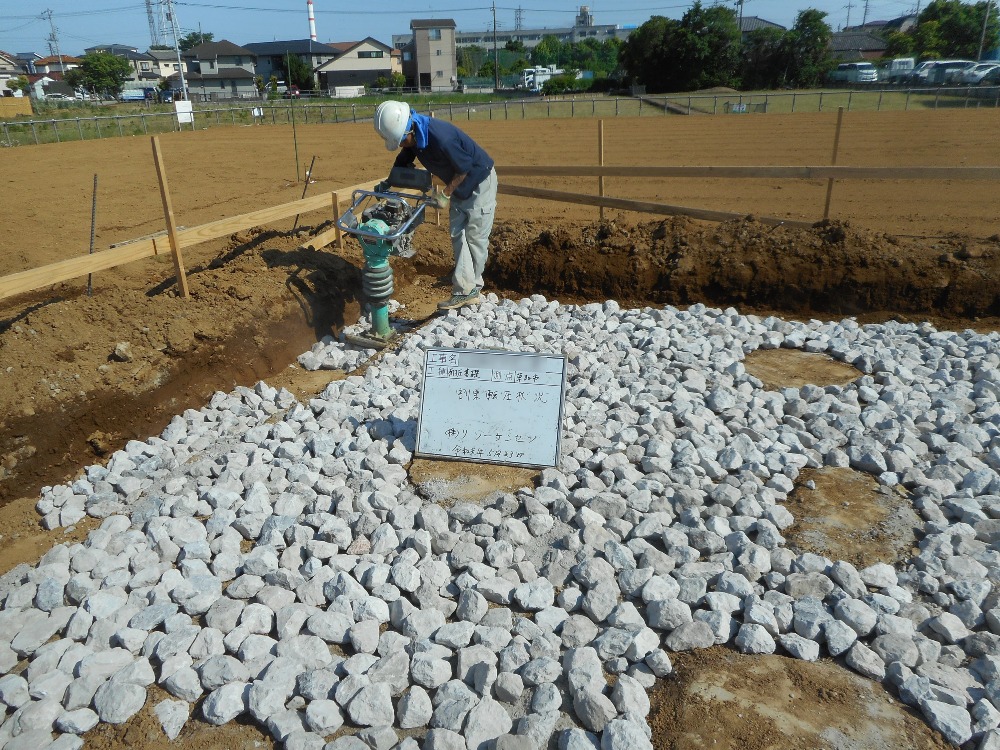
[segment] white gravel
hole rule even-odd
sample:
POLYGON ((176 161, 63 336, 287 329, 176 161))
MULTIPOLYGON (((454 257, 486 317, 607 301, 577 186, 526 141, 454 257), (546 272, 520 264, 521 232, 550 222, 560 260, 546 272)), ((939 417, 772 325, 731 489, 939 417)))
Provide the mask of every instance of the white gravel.
MULTIPOLYGON (((861 326, 854 321, 797 323, 705 308, 621 310, 615 302, 567 307, 537 296, 515 303, 489 296, 482 305, 434 320, 359 375, 336 381, 308 404, 264 384, 216 394, 205 408, 177 415, 159 437, 133 442, 70 484, 44 488, 37 507, 47 528, 71 526, 87 515, 105 520, 83 543, 53 547, 36 566, 22 565, 0 578, 1 747, 79 746, 79 735, 99 721, 123 722, 140 709, 154 681, 174 697, 154 707, 168 737, 176 737, 199 700, 198 716, 217 725, 248 715, 288 748, 543 748, 556 733, 560 748, 649 748, 647 687, 671 672, 670 652, 730 642, 746 653, 784 653, 809 661, 831 653, 871 679, 882 680, 954 743, 1000 747, 1000 596, 992 587, 1000 572, 1000 337, 901 323, 861 326), (539 487, 445 508, 419 495, 405 473, 415 442, 423 348, 435 346, 562 353, 569 359, 562 464, 542 472, 539 487), (795 519, 783 504, 802 468, 827 465, 868 471, 889 491, 906 490, 924 522, 917 555, 897 569, 881 564, 867 568, 785 549, 782 533, 795 519), (825 353, 860 369, 851 385, 767 390, 742 365, 747 353, 778 346, 825 353), (359 728, 356 736, 325 741, 344 724, 359 728), (398 729, 418 734, 398 743, 398 729)), ((369 356, 330 339, 303 356, 307 367, 355 367, 369 356)))

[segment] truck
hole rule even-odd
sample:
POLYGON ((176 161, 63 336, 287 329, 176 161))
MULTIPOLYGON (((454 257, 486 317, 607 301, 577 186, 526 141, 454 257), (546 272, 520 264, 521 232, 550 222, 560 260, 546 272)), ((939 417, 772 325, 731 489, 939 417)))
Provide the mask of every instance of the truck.
POLYGON ((541 91, 543 86, 546 81, 555 76, 565 74, 566 70, 558 68, 554 65, 525 68, 522 72, 522 79, 523 87, 531 91, 537 92, 541 91))

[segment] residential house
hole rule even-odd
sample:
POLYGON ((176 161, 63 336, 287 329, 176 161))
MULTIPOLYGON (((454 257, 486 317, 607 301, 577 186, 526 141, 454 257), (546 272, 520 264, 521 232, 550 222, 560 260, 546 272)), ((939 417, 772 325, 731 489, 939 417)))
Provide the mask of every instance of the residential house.
POLYGON ((746 42, 749 34, 755 31, 767 29, 772 29, 782 32, 787 31, 786 27, 759 17, 753 16, 743 16, 738 22, 741 34, 741 41, 746 42))
POLYGON ((918 23, 918 16, 911 14, 888 20, 873 20, 860 25, 843 27, 842 31, 847 32, 867 32, 876 35, 886 37, 892 33, 907 33, 915 28, 918 23))
POLYGON ((35 73, 35 61, 42 59, 42 56, 33 52, 19 52, 14 55, 15 60, 23 72, 29 74, 35 73))
POLYGON ((849 62, 878 59, 884 56, 887 48, 887 42, 883 37, 867 32, 842 31, 833 33, 830 40, 829 47, 832 58, 840 62, 849 62))
POLYGON ((256 57, 256 74, 268 81, 273 75, 284 82, 288 56, 295 56, 313 72, 313 81, 315 86, 317 69, 337 57, 340 51, 333 47, 308 39, 245 44, 244 48, 251 51, 256 57))
POLYGON ((422 91, 453 91, 457 84, 457 68, 455 30, 456 25, 453 19, 415 19, 410 22, 412 36, 410 41, 402 50, 402 71, 407 80, 407 85, 422 91))
MULTIPOLYGON (((258 93, 254 81, 256 73, 255 56, 250 50, 226 40, 203 43, 184 52, 183 57, 187 70, 185 76, 190 97, 208 100, 255 97, 258 93)), ((173 90, 180 90, 180 74, 173 74, 167 78, 173 90)))
POLYGON ((37 74, 46 75, 50 76, 57 80, 61 79, 64 73, 74 68, 80 67, 82 60, 73 56, 65 55, 61 55, 57 56, 53 55, 36 60, 34 63, 35 70, 37 74))
POLYGON ((321 89, 331 90, 339 86, 372 86, 379 77, 389 78, 393 73, 402 73, 401 52, 371 37, 367 37, 363 40, 350 42, 332 42, 329 46, 337 51, 337 56, 316 69, 321 89))
MULTIPOLYGON (((184 65, 183 60, 178 64, 177 52, 173 48, 165 49, 151 48, 145 53, 153 59, 153 69, 157 80, 167 78, 171 75, 177 73, 180 65, 184 65)), ((184 69, 186 73, 187 69, 185 64, 184 69)))
POLYGON ((147 86, 154 85, 161 77, 159 73, 159 63, 152 55, 147 52, 128 52, 117 56, 127 59, 130 64, 132 71, 130 78, 140 86, 147 86))
POLYGON ((11 89, 8 84, 11 79, 16 78, 23 75, 23 71, 15 55, 0 50, 0 97, 8 97, 23 96, 22 92, 11 89))
POLYGON ((137 53, 139 50, 135 47, 127 45, 115 44, 103 44, 85 48, 85 54, 96 54, 100 53, 121 56, 125 56, 129 53, 137 53))

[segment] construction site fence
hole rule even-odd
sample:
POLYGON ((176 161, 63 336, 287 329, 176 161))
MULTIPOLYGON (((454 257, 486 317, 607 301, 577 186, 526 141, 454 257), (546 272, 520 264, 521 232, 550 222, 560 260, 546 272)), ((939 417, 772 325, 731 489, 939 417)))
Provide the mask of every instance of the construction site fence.
MULTIPOLYGON (((437 103, 426 108, 437 117, 457 121, 468 121, 590 117, 595 118, 678 115, 736 115, 837 111, 899 111, 989 107, 1000 108, 1000 86, 923 89, 900 89, 811 91, 624 97, 594 96, 556 96, 480 102, 437 103)), ((304 103, 291 101, 278 103, 242 103, 237 105, 195 108, 193 123, 181 125, 172 110, 80 117, 54 117, 0 122, 0 147, 143 135, 154 135, 184 129, 203 129, 214 126, 316 124, 370 121, 379 101, 348 103, 304 103)))

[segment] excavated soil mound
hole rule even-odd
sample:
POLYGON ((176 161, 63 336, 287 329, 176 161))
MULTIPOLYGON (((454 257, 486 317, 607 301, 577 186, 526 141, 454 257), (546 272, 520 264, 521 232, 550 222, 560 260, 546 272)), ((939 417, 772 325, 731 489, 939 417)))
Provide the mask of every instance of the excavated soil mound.
POLYGON ((613 298, 627 303, 736 305, 772 308, 796 314, 851 315, 879 311, 973 317, 1000 315, 1000 236, 982 240, 954 235, 936 240, 904 240, 885 234, 856 229, 845 223, 827 222, 806 230, 761 224, 751 216, 711 227, 680 216, 631 226, 612 221, 547 229, 532 223, 503 225, 495 234, 496 250, 488 273, 491 281, 504 288, 523 290, 528 285, 541 294, 587 298, 613 298))

